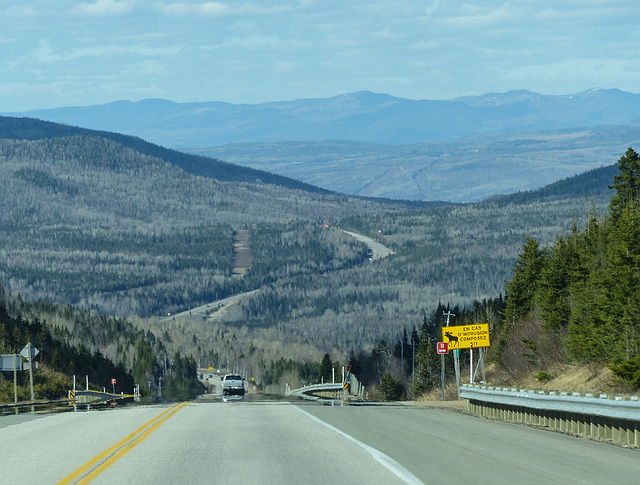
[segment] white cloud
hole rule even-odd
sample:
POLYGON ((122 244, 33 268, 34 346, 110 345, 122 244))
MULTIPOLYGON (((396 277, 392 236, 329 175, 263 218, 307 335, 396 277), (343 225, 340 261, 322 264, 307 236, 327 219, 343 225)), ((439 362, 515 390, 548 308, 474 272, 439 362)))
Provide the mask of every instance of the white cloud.
POLYGON ((413 49, 421 51, 425 51, 434 50, 442 47, 442 43, 434 40, 421 40, 414 43, 409 46, 413 49))
POLYGON ((5 17, 25 18, 34 17, 38 15, 38 10, 32 5, 12 5, 4 10, 1 14, 5 17))
POLYGON ((66 50, 56 52, 52 47, 49 39, 44 39, 32 54, 39 62, 46 63, 50 63, 74 61, 91 57, 130 55, 135 55, 147 57, 174 55, 178 55, 182 47, 178 46, 155 47, 142 44, 134 44, 130 45, 120 44, 110 44, 98 45, 90 47, 76 47, 66 50))
POLYGON ((202 3, 178 3, 162 4, 159 9, 165 14, 171 16, 192 16, 196 17, 200 16, 215 17, 224 16, 233 12, 232 8, 219 2, 206 2, 202 3))
POLYGON ((73 7, 72 12, 74 14, 83 16, 100 17, 115 17, 125 15, 131 13, 135 6, 135 2, 124 0, 120 1, 108 0, 98 0, 94 3, 81 3, 73 7))

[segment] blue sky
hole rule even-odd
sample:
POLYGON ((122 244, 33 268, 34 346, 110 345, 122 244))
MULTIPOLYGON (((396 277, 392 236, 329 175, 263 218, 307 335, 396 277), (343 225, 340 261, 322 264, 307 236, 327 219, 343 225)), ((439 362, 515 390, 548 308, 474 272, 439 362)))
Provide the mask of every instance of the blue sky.
POLYGON ((179 102, 198 101, 226 101, 234 103, 256 103, 307 98, 326 98, 348 92, 366 90, 414 99, 451 99, 459 96, 526 89, 544 94, 570 94, 597 87, 640 93, 640 3, 636 0, 430 0, 410 1, 256 0, 210 1, 102 0, 82 2, 63 0, 0 1, 0 112, 21 111, 31 109, 99 104, 124 99, 164 98, 179 102))

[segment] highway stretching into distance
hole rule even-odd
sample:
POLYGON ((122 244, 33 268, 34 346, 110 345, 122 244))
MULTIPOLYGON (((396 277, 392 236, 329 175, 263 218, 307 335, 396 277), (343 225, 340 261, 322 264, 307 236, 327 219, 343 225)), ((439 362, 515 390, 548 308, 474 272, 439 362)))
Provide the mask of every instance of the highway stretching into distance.
POLYGON ((364 243, 368 246, 372 253, 372 260, 383 258, 395 253, 390 249, 373 239, 363 235, 349 231, 343 230, 344 233, 364 243))
POLYGON ((302 401, 291 402, 267 400, 259 395, 224 399, 220 396, 208 395, 190 403, 118 406, 112 409, 70 412, 46 415, 9 415, 0 417, 0 484, 105 483, 166 484, 223 483, 254 484, 343 483, 366 484, 421 483, 428 484, 636 484, 640 475, 640 452, 611 445, 520 425, 493 421, 448 410, 398 405, 332 406, 302 401))
MULTIPOLYGON (((242 300, 251 296, 260 290, 253 290, 248 292, 238 294, 222 299, 199 306, 173 315, 168 315, 169 318, 177 319, 182 318, 214 314, 225 307, 235 304, 242 300)), ((343 230, 344 233, 367 245, 371 253, 371 260, 375 260, 387 257, 392 254, 396 254, 391 250, 373 239, 363 235, 349 231, 343 230)))
MULTIPOLYGON (((437 485, 576 484, 637 484, 640 476, 640 451, 517 424, 493 421, 449 410, 400 404, 330 405, 294 399, 287 401, 269 399, 260 395, 222 397, 218 376, 207 378, 217 391, 191 402, 148 405, 128 405, 88 410, 82 407, 58 414, 20 414, 0 416, 0 484, 193 484, 210 483, 267 484, 393 484, 397 483, 437 485)), ((365 239, 375 258, 388 256, 392 252, 375 241, 349 232, 354 237, 365 239)), ((211 312, 213 303, 175 316, 211 312)), ((214 303, 218 307, 236 303, 244 294, 214 303)))

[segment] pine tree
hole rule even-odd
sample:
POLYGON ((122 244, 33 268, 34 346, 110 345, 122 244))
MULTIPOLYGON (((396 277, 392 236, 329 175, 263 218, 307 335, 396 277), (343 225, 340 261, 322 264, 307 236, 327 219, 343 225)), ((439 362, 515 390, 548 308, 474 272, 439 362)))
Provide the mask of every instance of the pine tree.
POLYGON ((545 327, 551 331, 557 331, 568 327, 571 311, 571 287, 581 275, 580 268, 580 258, 576 245, 575 232, 573 237, 568 238, 558 237, 550 251, 549 256, 541 270, 541 279, 539 289, 541 310, 545 327))
POLYGON ((416 355, 416 369, 414 377, 413 394, 417 396, 429 391, 435 387, 439 383, 440 375, 440 363, 441 359, 439 359, 435 348, 437 340, 431 338, 429 334, 429 327, 425 324, 421 334, 420 343, 416 355))
POLYGON ((405 390, 404 386, 400 380, 394 379, 390 372, 386 371, 383 375, 379 384, 378 389, 383 395, 386 401, 395 401, 403 399, 405 390))
POLYGON ((640 346, 640 304, 637 299, 640 289, 640 161, 637 153, 630 148, 617 164, 621 174, 614 177, 614 183, 610 188, 617 190, 611 200, 608 217, 601 226, 592 215, 582 240, 583 264, 589 272, 583 283, 574 284, 572 288, 573 300, 568 346, 574 358, 586 362, 620 362, 633 356, 640 346))
POLYGON ((536 290, 539 283, 540 275, 543 265, 543 259, 546 255, 546 251, 541 249, 538 242, 533 238, 529 236, 523 245, 523 250, 517 260, 515 265, 513 279, 507 284, 506 291, 506 302, 505 319, 510 325, 528 315, 534 307, 535 301, 536 290))
POLYGON ((619 217, 627 206, 631 205, 636 210, 640 201, 640 156, 630 147, 622 158, 619 159, 618 164, 619 174, 614 177, 614 184, 608 187, 617 191, 612 197, 610 204, 610 215, 614 222, 618 220, 619 217))
POLYGON ((332 366, 333 366, 330 355, 327 353, 325 353, 321 362, 321 377, 325 383, 330 383, 332 379, 332 366))

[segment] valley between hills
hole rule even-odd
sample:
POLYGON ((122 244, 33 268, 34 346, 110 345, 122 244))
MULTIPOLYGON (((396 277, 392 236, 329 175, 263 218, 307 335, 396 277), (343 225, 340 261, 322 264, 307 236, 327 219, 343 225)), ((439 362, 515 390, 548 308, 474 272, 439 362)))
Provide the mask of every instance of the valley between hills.
MULTIPOLYGON (((0 213, 0 278, 13 313, 45 322, 71 345, 80 345, 133 369, 142 341, 159 360, 171 355, 190 356, 200 365, 238 369, 265 382, 303 382, 326 354, 337 363, 361 362, 365 381, 379 381, 384 369, 404 381, 407 370, 398 362, 398 350, 409 352, 404 334, 414 346, 432 334, 436 337, 442 308, 452 308, 459 321, 489 321, 500 342, 506 284, 513 278, 515 265, 528 237, 551 249, 558 240, 589 227, 591 218, 604 216, 611 199, 612 166, 596 169, 557 182, 538 190, 491 198, 474 204, 424 203, 371 199, 312 189, 288 179, 154 146, 134 137, 71 128, 33 120, 3 119, 5 133, 0 139, 2 205, 0 213), (212 322, 205 316, 183 320, 170 318, 179 312, 259 289, 250 297, 224 309, 212 322), (344 229, 378 240, 395 253, 383 259, 371 259, 366 245, 345 233, 344 229), (119 322, 145 338, 113 333, 111 317, 119 322)), ((552 347, 530 357, 526 346, 515 350, 526 365, 514 370, 538 374, 552 365, 544 356, 552 347)), ((160 367, 151 364, 144 372, 159 372, 160 367)), ((421 390, 406 390, 412 396, 421 390)))

